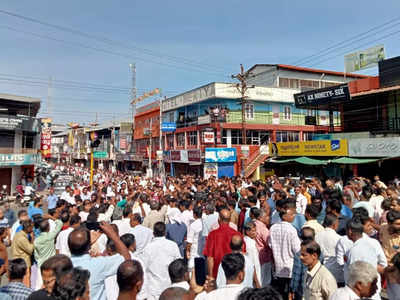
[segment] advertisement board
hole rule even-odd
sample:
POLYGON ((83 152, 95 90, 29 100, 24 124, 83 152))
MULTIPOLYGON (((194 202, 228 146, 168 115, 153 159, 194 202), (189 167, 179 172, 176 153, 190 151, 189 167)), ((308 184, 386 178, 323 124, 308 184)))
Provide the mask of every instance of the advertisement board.
POLYGON ((0 166, 13 166, 30 165, 39 164, 41 161, 41 155, 39 154, 0 154, 0 166))
POLYGON ((39 130, 39 122, 37 119, 27 116, 23 116, 1 115, 0 113, 0 129, 13 130, 20 130, 34 132, 38 132, 39 130))
POLYGON ((354 157, 391 157, 400 156, 400 138, 396 137, 389 138, 375 138, 355 139, 351 139, 348 141, 349 147, 349 156, 354 157))
POLYGON ((290 142, 274 143, 270 143, 270 151, 273 155, 282 156, 348 156, 348 147, 347 140, 320 140, 318 141, 290 142))
POLYGON ((383 45, 378 45, 373 47, 346 55, 344 58, 345 68, 345 72, 353 72, 377 66, 377 64, 385 58, 385 51, 383 45))
POLYGON ((197 150, 187 150, 188 156, 188 161, 191 162, 201 162, 201 153, 199 149, 195 149, 197 150))
POLYGON ((294 95, 295 101, 295 105, 297 108, 315 106, 315 107, 325 105, 341 103, 350 100, 350 94, 349 89, 347 84, 341 84, 343 85, 334 86, 321 89, 313 90, 300 93, 294 95))
POLYGON ((51 157, 51 127, 52 119, 48 118, 42 118, 41 121, 42 128, 41 131, 41 147, 42 157, 47 158, 51 157))
POLYGON ((204 179, 208 179, 212 176, 216 177, 217 179, 218 175, 218 164, 216 163, 205 163, 204 166, 204 179))
POLYGON ((163 122, 162 125, 162 131, 165 132, 174 132, 176 129, 176 123, 172 122, 163 122))
POLYGON ((214 162, 218 163, 219 162, 236 162, 237 159, 236 148, 206 148, 205 151, 205 162, 210 162, 210 163, 214 162))
POLYGON ((213 131, 205 131, 202 133, 203 137, 203 143, 208 144, 214 144, 215 142, 215 135, 213 131))

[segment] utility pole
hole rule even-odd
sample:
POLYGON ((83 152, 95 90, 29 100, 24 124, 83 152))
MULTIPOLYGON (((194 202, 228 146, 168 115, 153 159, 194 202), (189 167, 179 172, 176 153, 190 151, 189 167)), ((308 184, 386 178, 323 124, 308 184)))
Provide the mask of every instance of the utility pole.
MULTIPOLYGON (((137 97, 136 77, 136 64, 134 63, 129 65, 131 69, 132 75, 132 79, 131 77, 132 82, 131 97, 131 101, 136 99, 137 97)), ((136 114, 136 102, 135 102, 131 104, 131 113, 132 123, 134 119, 134 115, 136 114)))
POLYGON ((52 77, 49 77, 48 87, 47 104, 47 114, 51 114, 52 108, 52 77))
POLYGON ((148 177, 151 178, 152 178, 153 175, 152 170, 152 138, 152 118, 150 118, 150 139, 148 155, 149 156, 148 161, 149 165, 148 170, 148 177))
POLYGON ((247 143, 247 138, 245 125, 246 123, 246 97, 247 99, 246 93, 249 87, 250 88, 254 88, 254 86, 249 86, 247 85, 247 81, 251 74, 250 75, 249 71, 245 72, 242 64, 240 64, 241 71, 239 74, 230 76, 234 79, 236 79, 240 82, 236 84, 237 91, 238 90, 241 95, 241 99, 242 121, 242 144, 246 145, 247 143))

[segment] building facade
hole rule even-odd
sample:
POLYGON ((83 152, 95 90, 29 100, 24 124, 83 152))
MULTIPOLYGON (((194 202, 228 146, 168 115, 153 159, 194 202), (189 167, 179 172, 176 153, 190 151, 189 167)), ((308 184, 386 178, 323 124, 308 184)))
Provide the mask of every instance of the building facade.
POLYGON ((36 118, 40 105, 40 99, 28 97, 4 94, 0 94, 0 186, 5 186, 9 194, 15 192, 15 187, 23 181, 33 177, 34 173, 34 167, 41 162, 40 145, 40 119, 36 118))

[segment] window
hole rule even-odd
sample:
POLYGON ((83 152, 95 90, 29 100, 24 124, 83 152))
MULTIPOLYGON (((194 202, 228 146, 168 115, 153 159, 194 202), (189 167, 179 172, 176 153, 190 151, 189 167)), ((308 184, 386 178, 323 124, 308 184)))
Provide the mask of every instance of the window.
POLYGON ((222 130, 221 143, 221 144, 226 145, 227 145, 227 131, 228 130, 224 129, 222 130))
POLYGON ((292 88, 297 88, 295 89, 299 88, 299 80, 297 79, 290 79, 289 82, 289 87, 292 88))
POLYGON ((295 141, 299 141, 299 132, 289 131, 277 131, 276 134, 276 142, 286 142, 295 141))
POLYGON ((242 143, 242 131, 240 130, 233 130, 232 128, 231 133, 231 140, 233 145, 241 145, 242 143))
POLYGON ((306 112, 306 116, 315 116, 314 111, 315 113, 315 111, 311 109, 307 109, 306 112))
POLYGON ((197 131, 193 131, 189 132, 189 145, 196 146, 197 144, 197 131))
POLYGON ((303 132, 303 141, 311 141, 314 135, 314 133, 312 132, 303 132))
POLYGON ((279 78, 279 86, 281 87, 288 88, 289 86, 289 79, 285 78, 279 78))
POLYGON ((168 134, 167 137, 167 144, 169 149, 173 149, 174 147, 174 135, 172 134, 168 134))
POLYGON ((254 118, 254 105, 250 103, 246 103, 245 106, 245 119, 248 120, 253 120, 254 118))
POLYGON ((258 131, 251 130, 247 130, 246 133, 246 144, 251 145, 259 145, 260 142, 259 133, 258 131))
POLYGON ((291 111, 291 107, 289 106, 284 106, 284 120, 291 120, 292 118, 291 111))
POLYGON ((176 133, 177 142, 177 146, 182 147, 186 146, 185 145, 185 134, 183 133, 178 133, 177 135, 176 133))

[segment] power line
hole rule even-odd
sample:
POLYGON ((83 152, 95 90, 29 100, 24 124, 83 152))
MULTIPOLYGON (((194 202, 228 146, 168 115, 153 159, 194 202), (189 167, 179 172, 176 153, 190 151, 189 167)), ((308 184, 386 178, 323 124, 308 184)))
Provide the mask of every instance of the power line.
POLYGON ((0 10, 0 13, 27 21, 35 23, 67 32, 87 38, 105 43, 113 46, 118 45, 121 47, 129 49, 135 51, 139 51, 144 52, 144 54, 165 59, 165 58, 176 62, 202 68, 207 67, 216 70, 225 74, 225 69, 215 66, 194 61, 190 59, 168 55, 158 53, 152 50, 144 48, 126 44, 120 41, 112 40, 108 38, 86 33, 78 30, 46 22, 36 19, 11 12, 3 10, 0 10))
POLYGON ((79 47, 116 56, 124 58, 131 60, 139 60, 151 63, 176 69, 179 69, 191 72, 201 72, 220 76, 220 75, 224 73, 218 72, 204 71, 204 70, 173 65, 165 63, 152 61, 151 60, 138 57, 134 57, 125 54, 102 48, 95 47, 77 42, 73 42, 60 39, 49 36, 27 31, 13 28, 9 26, 3 25, 0 28, 9 30, 15 32, 31 35, 40 38, 54 41, 70 45, 70 46, 79 47))
MULTIPOLYGON (((324 56, 325 55, 332 52, 332 50, 338 47, 347 44, 352 43, 354 39, 359 38, 366 35, 370 36, 368 34, 388 25, 399 20, 400 20, 400 16, 391 20, 380 25, 374 27, 362 33, 353 36, 345 40, 326 48, 306 57, 296 61, 292 63, 292 65, 296 65, 303 64, 307 62, 316 57, 324 56)), ((386 30, 393 27, 398 25, 399 23, 398 21, 396 24, 392 26, 385 29, 386 30)), ((365 38, 361 38, 363 39, 367 38, 366 36, 365 38)))

